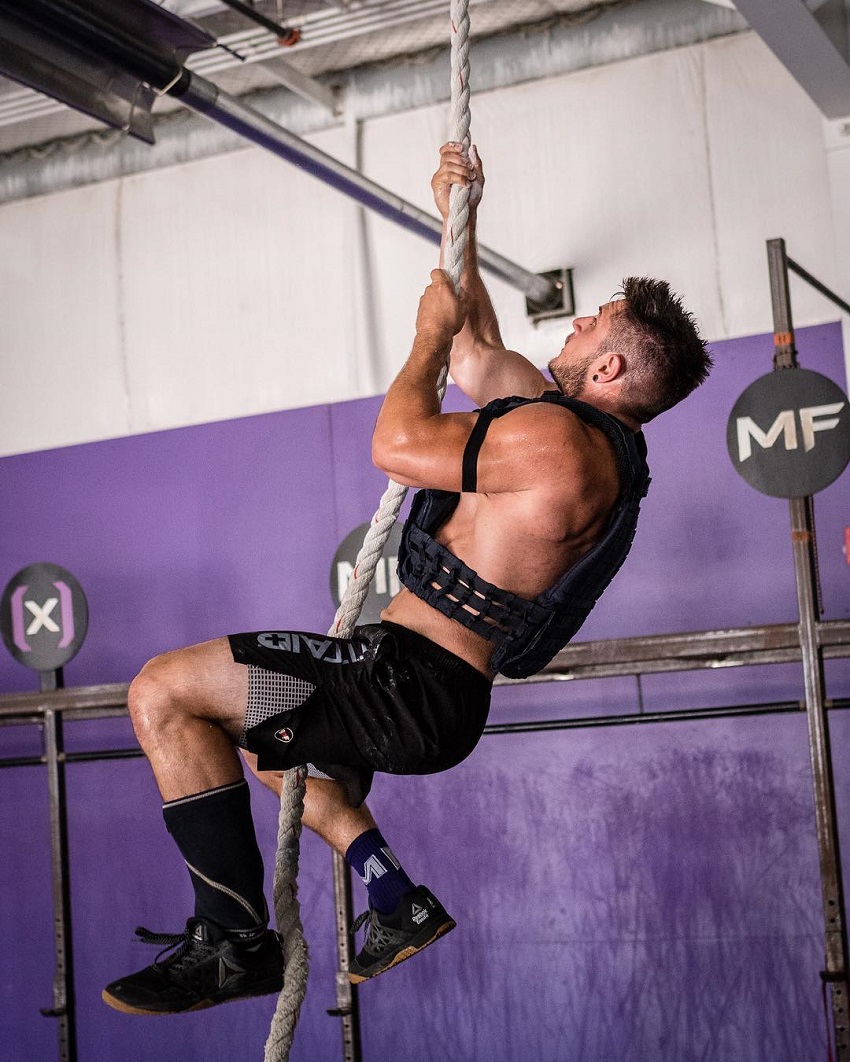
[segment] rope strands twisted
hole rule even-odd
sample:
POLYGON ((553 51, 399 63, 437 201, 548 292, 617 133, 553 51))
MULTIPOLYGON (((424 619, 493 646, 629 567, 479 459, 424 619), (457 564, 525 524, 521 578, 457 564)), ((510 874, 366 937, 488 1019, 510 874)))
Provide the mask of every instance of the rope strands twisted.
POLYGON ((273 898, 276 923, 281 939, 283 958, 284 987, 279 996, 264 1052, 265 1062, 287 1062, 306 988, 308 972, 308 953, 300 918, 300 905, 297 895, 297 882, 299 859, 299 846, 307 772, 306 766, 284 772, 282 787, 273 898))
MULTIPOLYGON (((307 767, 298 767, 283 774, 273 897, 277 928, 281 936, 284 961, 284 987, 280 994, 265 1047, 264 1062, 287 1062, 307 984, 307 950, 300 918, 297 884, 301 822, 306 785, 307 767)), ((355 627, 378 563, 406 496, 407 488, 390 480, 376 511, 355 562, 354 570, 328 634, 334 637, 349 637, 355 627)), ((462 144, 468 152, 470 142, 469 33, 468 0, 451 0, 451 105, 449 125, 449 139, 462 144)), ((451 189, 445 268, 458 292, 462 273, 468 218, 468 189, 454 184, 451 189)), ((438 394, 441 402, 446 390, 448 366, 444 366, 438 381, 438 394)))
MULTIPOLYGON (((469 51, 470 20, 468 10, 468 0, 452 0, 450 14, 451 36, 451 79, 450 140, 461 144, 468 155, 470 145, 470 74, 469 51)), ((445 254, 445 268, 454 283, 455 289, 459 293, 467 235, 469 188, 453 184, 450 191, 450 203, 445 254)))
POLYGON ((353 630, 359 616, 375 571, 406 495, 407 488, 390 480, 373 517, 355 561, 353 572, 329 632, 333 637, 348 637, 353 630))

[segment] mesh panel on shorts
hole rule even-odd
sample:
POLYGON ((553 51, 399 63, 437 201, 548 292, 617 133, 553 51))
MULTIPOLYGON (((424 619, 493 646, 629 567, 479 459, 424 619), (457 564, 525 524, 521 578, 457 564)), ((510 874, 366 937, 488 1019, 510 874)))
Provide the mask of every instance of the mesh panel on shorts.
POLYGON ((245 737, 246 731, 281 711, 290 710, 303 704, 316 687, 313 683, 299 678, 268 670, 258 666, 248 664, 248 698, 244 725, 239 740, 239 745, 246 748, 245 737))

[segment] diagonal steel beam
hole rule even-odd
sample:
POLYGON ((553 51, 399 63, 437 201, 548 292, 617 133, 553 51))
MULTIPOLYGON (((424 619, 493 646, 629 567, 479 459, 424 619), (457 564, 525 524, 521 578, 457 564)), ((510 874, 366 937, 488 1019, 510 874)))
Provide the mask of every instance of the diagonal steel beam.
POLYGON ((811 98, 827 118, 836 119, 850 115, 850 64, 818 20, 801 0, 734 0, 739 11, 811 98))
POLYGON ((339 94, 322 82, 306 75, 290 64, 280 59, 274 58, 260 64, 263 70, 277 82, 304 99, 317 103, 333 115, 340 115, 342 111, 342 102, 339 94))

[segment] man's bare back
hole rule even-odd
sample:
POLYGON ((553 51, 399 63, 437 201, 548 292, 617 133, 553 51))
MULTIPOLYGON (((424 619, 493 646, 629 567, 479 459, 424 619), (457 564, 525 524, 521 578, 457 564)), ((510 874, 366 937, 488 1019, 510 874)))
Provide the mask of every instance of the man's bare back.
MULTIPOLYGON (((585 423, 568 410, 554 406, 533 405, 515 410, 491 424, 479 457, 479 492, 461 494, 458 506, 436 535, 436 539, 488 582, 528 600, 533 600, 572 567, 599 540, 618 493, 617 467, 611 443, 600 430, 585 423), (515 484, 515 489, 504 489, 506 480, 515 484)), ((490 663, 494 644, 441 614, 404 587, 383 612, 382 618, 409 628, 433 640, 492 678, 490 663)))

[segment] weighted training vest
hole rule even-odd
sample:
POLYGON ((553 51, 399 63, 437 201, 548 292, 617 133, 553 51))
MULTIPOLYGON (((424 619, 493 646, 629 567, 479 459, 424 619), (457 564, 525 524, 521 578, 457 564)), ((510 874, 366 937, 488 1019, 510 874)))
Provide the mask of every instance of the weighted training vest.
POLYGON ((580 401, 551 390, 534 399, 518 397, 497 399, 481 409, 463 456, 462 492, 475 492, 478 452, 491 421, 520 406, 541 401, 562 405, 587 423, 603 431, 614 447, 620 479, 620 492, 601 539, 553 585, 531 602, 485 581, 433 537, 458 505, 459 493, 424 488, 416 494, 403 531, 397 568, 401 583, 430 606, 496 644, 490 667, 511 678, 527 677, 541 670, 574 636, 626 558, 634 538, 641 500, 646 494, 650 480, 643 434, 635 434, 616 418, 580 401))

